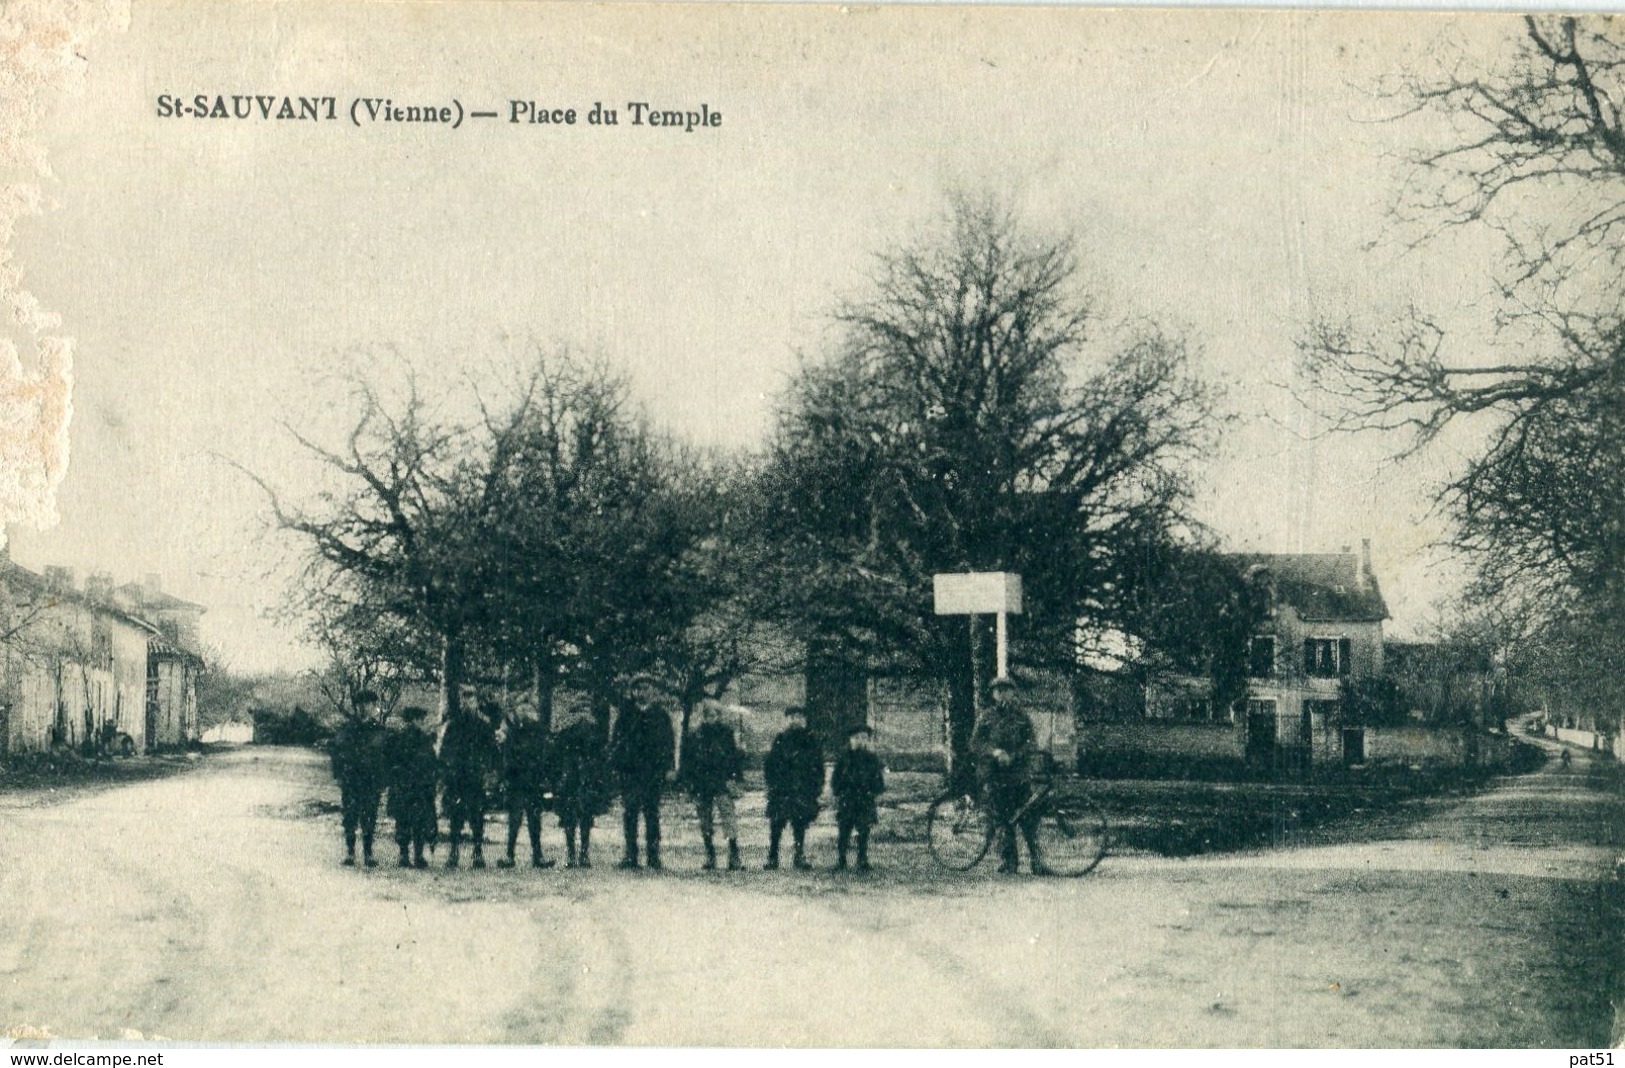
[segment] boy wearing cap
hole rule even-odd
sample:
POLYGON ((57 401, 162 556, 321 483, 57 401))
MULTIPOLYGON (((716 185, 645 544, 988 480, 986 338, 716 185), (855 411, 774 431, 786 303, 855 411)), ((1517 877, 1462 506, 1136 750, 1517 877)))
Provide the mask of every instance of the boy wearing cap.
POLYGON ((609 811, 610 797, 603 732, 590 714, 584 714, 559 730, 549 748, 549 780, 554 793, 555 812, 566 836, 566 868, 591 868, 590 841, 596 817, 609 811))
MULTIPOLYGON (((514 868, 517 842, 522 825, 528 830, 532 868, 549 869, 555 862, 543 857, 540 840, 541 818, 547 792, 548 732, 533 710, 514 707, 504 723, 501 751, 507 818, 506 855, 497 862, 500 868, 514 868)), ((488 710, 488 718, 500 717, 500 710, 488 710)))
POLYGON ((623 804, 623 824, 625 855, 619 866, 626 869, 639 868, 637 831, 640 815, 644 824, 647 868, 659 870, 662 866, 660 851, 660 805, 666 775, 672 769, 675 750, 675 739, 670 717, 659 701, 659 687, 652 675, 640 674, 632 679, 630 697, 617 715, 610 742, 610 762, 616 774, 623 804))
POLYGON ((465 691, 460 701, 448 707, 440 745, 442 776, 442 807, 447 817, 450 831, 450 847, 446 868, 459 867, 461 836, 466 825, 472 846, 472 868, 485 868, 483 851, 486 773, 497 768, 498 758, 494 726, 473 691, 465 691))
POLYGON ((391 752, 387 812, 395 822, 395 839, 399 848, 399 866, 425 868, 424 847, 436 839, 438 830, 435 803, 435 791, 438 766, 432 737, 420 726, 429 713, 423 707, 409 706, 400 711, 403 729, 394 737, 391 752))
POLYGON ((716 825, 720 823, 728 848, 727 866, 730 871, 741 870, 735 799, 743 774, 743 757, 732 730, 722 719, 722 706, 717 700, 708 698, 701 703, 701 722, 689 735, 683 749, 681 779, 695 801, 705 853, 704 870, 715 870, 718 864, 714 835, 716 825))
POLYGON ((858 725, 848 732, 848 746, 837 759, 831 777, 831 787, 835 797, 838 828, 838 856, 836 870, 846 870, 849 842, 855 830, 856 834, 856 867, 859 872, 870 871, 867 849, 870 830, 878 820, 876 797, 885 790, 883 769, 879 759, 871 750, 872 730, 866 725, 858 725))
POLYGON ((770 825, 770 845, 765 870, 776 870, 779 866, 779 847, 786 823, 792 828, 794 846, 794 867, 800 871, 812 867, 805 855, 805 836, 808 827, 818 814, 820 797, 825 781, 825 770, 822 750, 817 738, 806 725, 806 709, 800 706, 791 706, 784 712, 790 723, 775 739, 764 761, 764 774, 767 790, 767 813, 770 825))
POLYGON ((340 788, 342 821, 345 844, 344 866, 356 865, 355 849, 358 830, 362 841, 364 866, 376 867, 373 851, 375 829, 380 799, 383 789, 382 729, 374 714, 379 699, 372 691, 360 691, 352 697, 353 708, 335 733, 331 748, 332 770, 340 788))

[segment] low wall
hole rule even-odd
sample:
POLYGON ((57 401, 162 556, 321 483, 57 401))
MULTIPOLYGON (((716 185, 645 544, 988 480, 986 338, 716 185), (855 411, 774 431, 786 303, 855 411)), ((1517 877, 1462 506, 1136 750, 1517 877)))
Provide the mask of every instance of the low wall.
POLYGON ((1444 765, 1460 767, 1504 767, 1512 761, 1514 742, 1509 736, 1461 728, 1410 726, 1365 726, 1365 757, 1367 763, 1401 763, 1415 765, 1444 765))
POLYGON ((1131 751, 1147 755, 1161 755, 1200 759, 1239 758, 1244 757, 1244 742, 1240 730, 1233 724, 1175 724, 1164 722, 1134 722, 1106 723, 1080 723, 1077 727, 1077 745, 1081 754, 1131 751))
POLYGON ((1461 765, 1467 763, 1468 747, 1463 733, 1457 730, 1399 726, 1395 727, 1365 727, 1365 754, 1368 762, 1407 762, 1416 763, 1435 762, 1461 765))
MULTIPOLYGON (((1099 722, 1078 724, 1079 758, 1091 769, 1110 769, 1118 765, 1154 774, 1159 766, 1173 770, 1184 767, 1196 774, 1200 768, 1211 770, 1246 760, 1245 730, 1241 725, 1133 721, 1109 723, 1099 722)), ((1511 760, 1513 741, 1508 737, 1464 730, 1400 725, 1358 727, 1363 737, 1363 763, 1475 767, 1502 767, 1511 760)), ((1335 766, 1342 763, 1342 727, 1331 725, 1317 731, 1312 763, 1306 746, 1278 745, 1274 759, 1305 771, 1312 766, 1335 766)))

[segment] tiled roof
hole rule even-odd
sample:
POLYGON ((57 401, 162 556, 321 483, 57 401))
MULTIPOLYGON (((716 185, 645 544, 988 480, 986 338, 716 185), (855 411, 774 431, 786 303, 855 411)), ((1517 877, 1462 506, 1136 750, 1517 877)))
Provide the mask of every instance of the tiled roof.
MULTIPOLYGON (((0 576, 61 601, 84 605, 92 610, 136 627, 147 633, 150 648, 159 654, 201 661, 200 655, 165 636, 157 624, 138 613, 116 603, 88 596, 83 591, 70 587, 58 587, 44 576, 21 566, 9 560, 0 561, 0 576)), ((178 606, 199 607, 176 598, 169 598, 178 606)), ((153 602, 148 607, 165 607, 153 602)))
POLYGON ((169 659, 182 659, 202 662, 202 658, 196 653, 179 645, 161 634, 155 633, 148 639, 148 648, 153 655, 169 659))
POLYGON ((1388 611, 1374 575, 1364 572, 1359 557, 1352 553, 1326 553, 1322 554, 1230 554, 1248 573, 1261 581, 1267 576, 1273 584, 1277 601, 1290 605, 1304 620, 1378 622, 1388 618, 1388 611))
POLYGON ((38 593, 49 595, 54 600, 84 605, 109 616, 148 631, 156 631, 155 626, 149 621, 114 604, 88 597, 81 591, 71 587, 59 587, 44 576, 21 566, 7 559, 0 567, 0 574, 10 581, 18 583, 38 593))

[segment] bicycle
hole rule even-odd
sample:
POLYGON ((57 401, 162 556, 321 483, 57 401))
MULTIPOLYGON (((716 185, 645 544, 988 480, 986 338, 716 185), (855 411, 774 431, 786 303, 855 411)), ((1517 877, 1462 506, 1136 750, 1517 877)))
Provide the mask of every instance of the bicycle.
POLYGON ((927 811, 927 840, 932 857, 946 869, 965 872, 976 866, 990 851, 999 832, 1018 833, 1020 823, 1036 810, 1039 814, 1037 837, 1040 865, 1054 875, 1077 878, 1095 869, 1109 848, 1108 824, 1102 812, 1086 797, 1059 792, 1054 759, 1040 753, 1041 769, 1033 778, 1032 794, 1002 828, 977 790, 951 790, 935 799, 927 811))

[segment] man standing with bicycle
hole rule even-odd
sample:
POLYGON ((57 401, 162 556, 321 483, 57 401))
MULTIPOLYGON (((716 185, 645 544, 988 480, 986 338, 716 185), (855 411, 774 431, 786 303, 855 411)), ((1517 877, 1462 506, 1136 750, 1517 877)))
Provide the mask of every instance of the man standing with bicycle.
MULTIPOLYGON (((1032 793, 1031 767, 1036 751, 1036 733, 1029 717, 1018 701, 1015 684, 1009 678, 998 678, 991 685, 991 706, 983 711, 974 730, 971 745, 985 801, 1000 829, 1001 873, 1012 874, 1018 871, 1019 855, 1012 824, 1032 793)), ((1027 845, 1031 870, 1035 874, 1049 874, 1036 842, 1040 812, 1030 807, 1018 823, 1027 845)))

